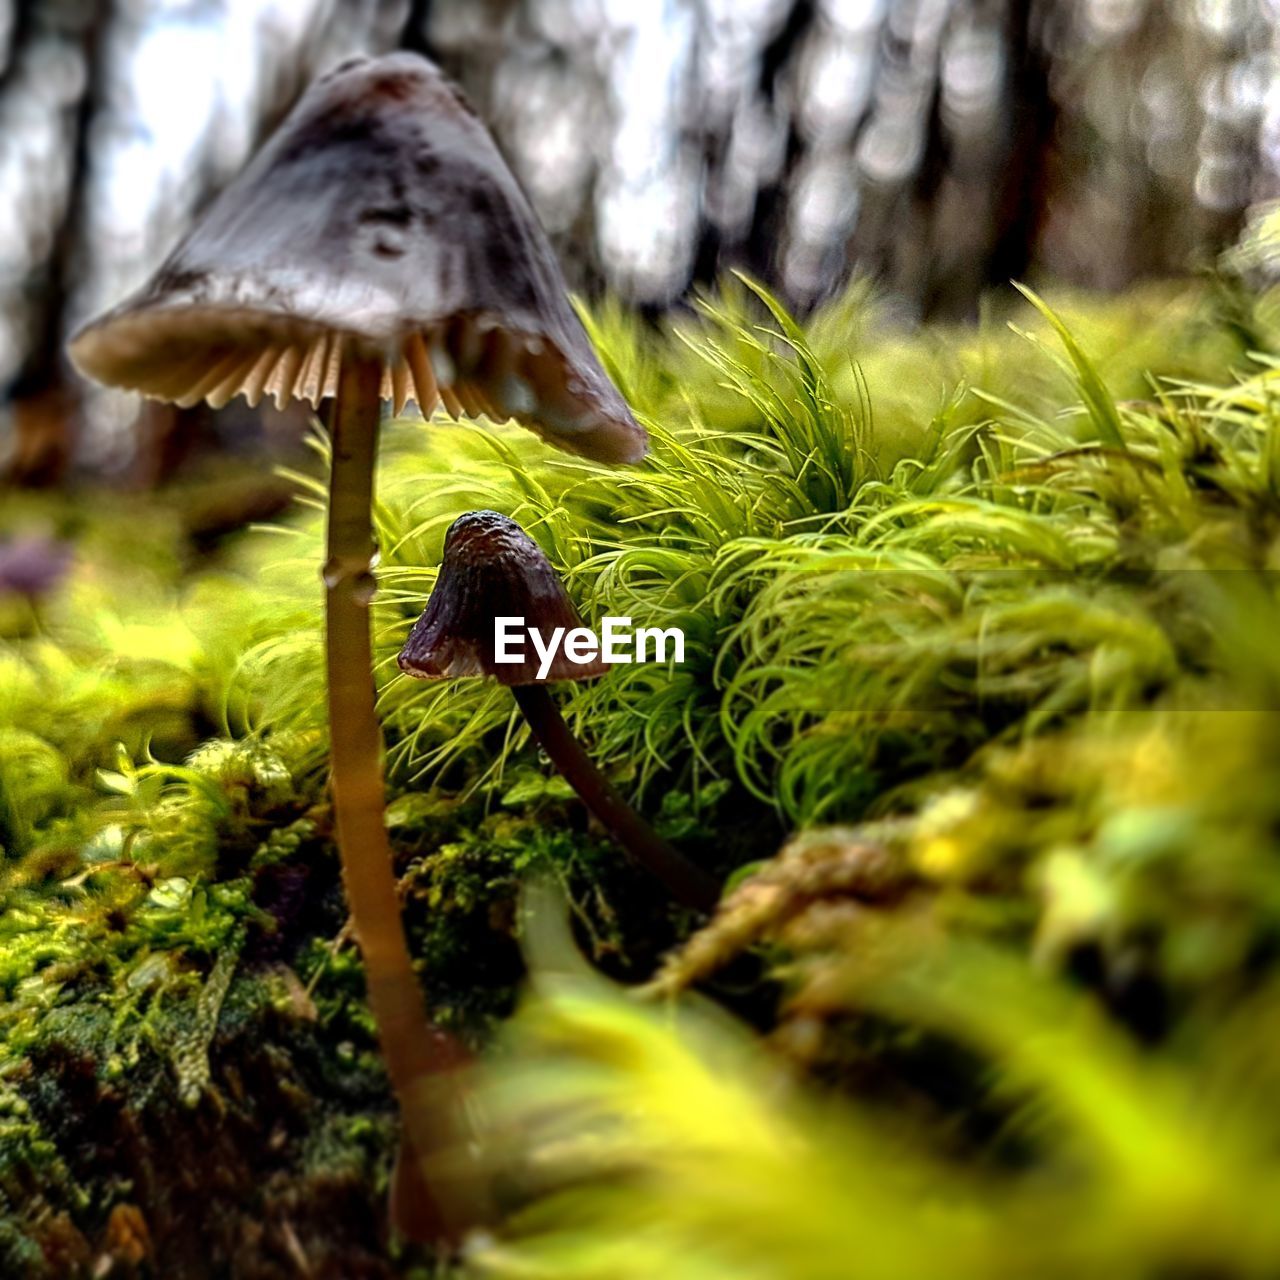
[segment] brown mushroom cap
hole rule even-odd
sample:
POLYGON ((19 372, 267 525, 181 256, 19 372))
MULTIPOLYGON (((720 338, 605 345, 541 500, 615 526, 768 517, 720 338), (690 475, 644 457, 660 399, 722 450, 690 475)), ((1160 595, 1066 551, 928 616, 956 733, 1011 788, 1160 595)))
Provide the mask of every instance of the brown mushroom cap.
POLYGON ((456 88, 427 60, 411 53, 348 59, 320 77, 243 172, 228 186, 140 292, 76 333, 69 350, 75 364, 92 378, 186 406, 204 400, 216 408, 242 393, 251 405, 270 393, 281 407, 290 397, 316 404, 335 392, 342 353, 354 349, 385 359, 383 394, 400 411, 411 398, 428 414, 439 397, 452 412, 515 419, 558 446, 605 462, 637 461, 645 451, 645 435, 602 368, 566 295, 566 285, 547 238, 490 135, 456 88))
POLYGON ((539 658, 526 639, 526 659, 519 663, 498 663, 495 658, 495 617, 521 617, 549 639, 558 626, 568 632, 582 625, 581 618, 544 553, 514 520, 492 511, 477 511, 461 515, 447 530, 439 575, 425 610, 412 629, 397 659, 401 669, 414 677, 433 678, 488 675, 509 686, 593 678, 606 672, 608 664, 599 659, 584 664, 570 661, 561 645, 545 678, 538 679, 539 658))

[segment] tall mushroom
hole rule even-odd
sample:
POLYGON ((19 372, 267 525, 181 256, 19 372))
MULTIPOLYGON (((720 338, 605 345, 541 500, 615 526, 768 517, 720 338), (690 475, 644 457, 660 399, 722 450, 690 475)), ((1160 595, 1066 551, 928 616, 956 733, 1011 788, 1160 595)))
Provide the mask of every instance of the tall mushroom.
POLYGON ((437 1140, 414 1098, 439 1059, 404 938, 384 821, 380 730, 375 715, 368 608, 373 593, 371 503, 381 401, 389 398, 398 414, 412 398, 426 415, 440 399, 451 413, 515 419, 561 448, 608 463, 635 462, 645 453, 645 435, 605 374, 566 298, 566 285, 544 234, 484 126, 453 84, 423 57, 402 53, 376 59, 350 58, 317 79, 276 132, 138 293, 80 330, 69 347, 75 365, 99 381, 188 407, 202 400, 217 408, 239 393, 253 406, 265 395, 328 405, 332 448, 325 580, 332 789, 348 899, 366 967, 370 1003, 409 1139, 421 1154, 437 1140))
POLYGON ((612 832, 624 849, 684 904, 704 911, 713 907, 718 893, 709 876, 662 839, 616 791, 569 730, 546 685, 550 682, 596 678, 609 666, 596 655, 574 662, 567 642, 542 667, 536 659, 498 661, 496 620, 519 619, 545 636, 567 639, 582 621, 544 553, 514 520, 492 511, 476 511, 457 518, 446 533, 441 569, 425 610, 415 624, 397 659, 401 670, 414 677, 428 679, 488 675, 509 686, 537 741, 593 814, 612 832))

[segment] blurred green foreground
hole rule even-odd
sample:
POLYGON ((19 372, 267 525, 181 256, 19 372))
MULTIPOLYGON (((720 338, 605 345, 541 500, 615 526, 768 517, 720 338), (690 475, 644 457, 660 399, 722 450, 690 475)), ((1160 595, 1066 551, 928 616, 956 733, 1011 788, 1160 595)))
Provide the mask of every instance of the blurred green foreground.
MULTIPOLYGON (((565 460, 515 428, 407 420, 388 429, 377 517, 382 555, 375 612, 395 843, 408 923, 434 1014, 482 1052, 475 1102, 506 1216, 456 1264, 461 1275, 559 1280, 1275 1276, 1280 1269, 1280 299, 1221 282, 1100 301, 1009 295, 980 328, 898 337, 856 289, 800 329, 766 296, 738 281, 662 336, 609 308, 591 318, 592 335, 655 442, 651 460, 630 471, 565 460), (445 527, 477 506, 511 514, 543 545, 589 620, 611 614, 686 631, 681 667, 629 666, 557 694, 575 730, 666 835, 728 884, 720 913, 701 927, 631 871, 524 737, 506 692, 478 681, 408 682, 393 658, 431 587, 445 527)), ((0 594, 0 1276, 426 1276, 451 1269, 390 1242, 383 1207, 394 1129, 344 912, 327 808, 318 565, 323 441, 291 515, 200 552, 183 533, 191 495, 5 498, 0 534, 69 545, 72 567, 45 588, 0 594)))

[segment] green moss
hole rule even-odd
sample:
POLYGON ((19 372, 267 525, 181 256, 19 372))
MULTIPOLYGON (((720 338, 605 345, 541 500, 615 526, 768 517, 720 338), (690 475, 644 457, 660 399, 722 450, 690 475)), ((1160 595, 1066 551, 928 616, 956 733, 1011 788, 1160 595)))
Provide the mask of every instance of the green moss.
MULTIPOLYGON (((1180 1110, 1141 1096, 1164 1079, 1182 1100, 1210 1087, 1232 1095, 1230 1133, 1265 1126, 1246 1062, 1268 1078, 1280 909, 1276 744, 1280 438, 1273 357, 1275 304, 1225 282, 1107 299, 995 300, 979 330, 897 334, 858 289, 800 328, 763 292, 737 280, 664 332, 608 307, 588 320, 613 372, 652 432, 652 458, 626 471, 564 458, 515 428, 407 421, 388 425, 377 520, 382 557, 375 625, 390 788, 388 816, 412 943, 436 1017, 479 1046, 511 1012, 524 969, 518 893, 535 876, 562 886, 580 945, 609 974, 640 982, 681 942, 664 982, 706 981, 830 1089, 879 1099, 895 1141, 887 1154, 857 1105, 830 1122, 860 1150, 929 1168, 899 1193, 864 1187, 885 1223, 849 1211, 845 1162, 804 1103, 756 1171, 797 1194, 759 1210, 760 1275, 805 1275, 784 1211, 842 1249, 861 1230, 937 1275, 948 1269, 902 1225, 920 1203, 943 1203, 958 1273, 986 1274, 1004 1253, 1042 1269, 1022 1236, 999 1234, 985 1190, 931 1164, 942 1154, 978 1179, 1021 1163, 1066 1184, 1082 1151, 1114 1163, 1058 1200, 1027 1191, 1031 1216, 1100 1222, 1073 1260, 1102 1274, 1157 1274, 1173 1254, 1155 1223, 1184 1202, 1133 1190, 1158 1172, 1135 1133, 1161 1158, 1202 1161, 1188 1203, 1208 1215, 1244 1180, 1237 1223, 1275 1179, 1269 1158, 1212 1155, 1213 1120, 1179 1146, 1180 1110), (631 869, 529 742, 508 692, 480 681, 420 683, 398 675, 392 658, 430 591, 446 526, 479 505, 511 513, 541 542, 585 614, 685 628, 688 657, 678 668, 632 666, 555 694, 592 752, 673 842, 734 886, 730 906, 706 933, 631 869), (1073 1064, 1027 1059, 1017 1038, 1047 1033, 1046 1010, 1102 1009, 1073 1064), (894 894, 868 894, 862 848, 894 859, 894 894), (840 822, 845 830, 773 858, 788 832, 840 822), (795 1144, 821 1149, 818 1167, 797 1169, 795 1144), (974 991, 944 980, 950 956, 974 991)), ((163 502, 6 509, 6 528, 42 519, 77 545, 70 582, 37 610, 0 618, 0 1077, 28 1112, 7 1114, 0 1245, 17 1261, 102 1242, 112 1207, 139 1201, 174 1275, 187 1263, 181 1220, 194 1198, 175 1162, 205 1150, 215 1194, 207 1228, 226 1262, 246 1221, 265 1223, 258 1250, 289 1250, 284 1222, 342 1274, 390 1274, 380 1199, 394 1136, 357 954, 349 942, 326 793, 319 587, 323 442, 294 513, 199 564, 163 502), (94 1171, 113 1143, 126 1153, 116 1176, 94 1171), (56 1249, 40 1231, 63 1213, 56 1249)), ((674 1169, 651 1154, 651 1134, 698 1145, 698 1104, 772 1124, 761 1079, 713 1084, 601 994, 551 1016, 549 1075, 632 1045, 666 1124, 629 1137, 652 1165, 639 1200, 680 1227, 620 1260, 634 1222, 631 1178, 548 1214, 496 1271, 543 1257, 554 1274, 734 1274, 742 1259, 712 1257, 727 1209, 701 1200, 698 1159, 674 1169), (591 1244, 585 1267, 559 1231, 591 1244)), ((1235 1246, 1215 1227, 1207 1254, 1216 1274, 1257 1274, 1273 1261, 1269 1236, 1235 1246)), ((742 1150, 729 1123, 716 1130, 718 1167, 735 1167, 742 1150)))

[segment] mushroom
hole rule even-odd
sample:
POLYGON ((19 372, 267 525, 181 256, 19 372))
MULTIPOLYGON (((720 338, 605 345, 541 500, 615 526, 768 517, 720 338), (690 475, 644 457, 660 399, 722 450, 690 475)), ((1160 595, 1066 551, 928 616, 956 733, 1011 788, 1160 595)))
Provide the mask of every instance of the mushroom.
POLYGON ((421 1154, 441 1140, 410 1100, 441 1057, 427 1021, 403 931, 385 826, 380 730, 375 713, 368 607, 373 596, 371 506, 381 401, 388 398, 398 414, 412 398, 425 416, 440 400, 451 413, 514 418, 559 447, 603 462, 633 462, 645 453, 645 436, 595 357, 545 235, 485 127, 456 88, 427 59, 402 52, 377 59, 350 58, 318 78, 242 173, 227 186, 142 290, 74 335, 69 354, 85 375, 179 405, 225 405, 230 399, 328 402, 332 444, 325 581, 332 790, 348 900, 366 968, 370 1003, 409 1139, 421 1154))
POLYGON ((495 620, 514 617, 549 637, 559 628, 563 637, 582 625, 579 615, 543 552, 514 520, 493 511, 475 511, 457 518, 446 533, 440 571, 425 610, 413 627, 397 659, 401 670, 413 677, 431 679, 467 676, 491 676, 510 687, 533 735, 580 798, 636 862, 662 882, 680 903, 707 912, 719 896, 712 879, 659 836, 610 784, 568 728, 546 685, 552 681, 594 679, 609 667, 599 656, 580 663, 572 661, 565 645, 558 649, 542 674, 534 658, 498 662, 495 620))

